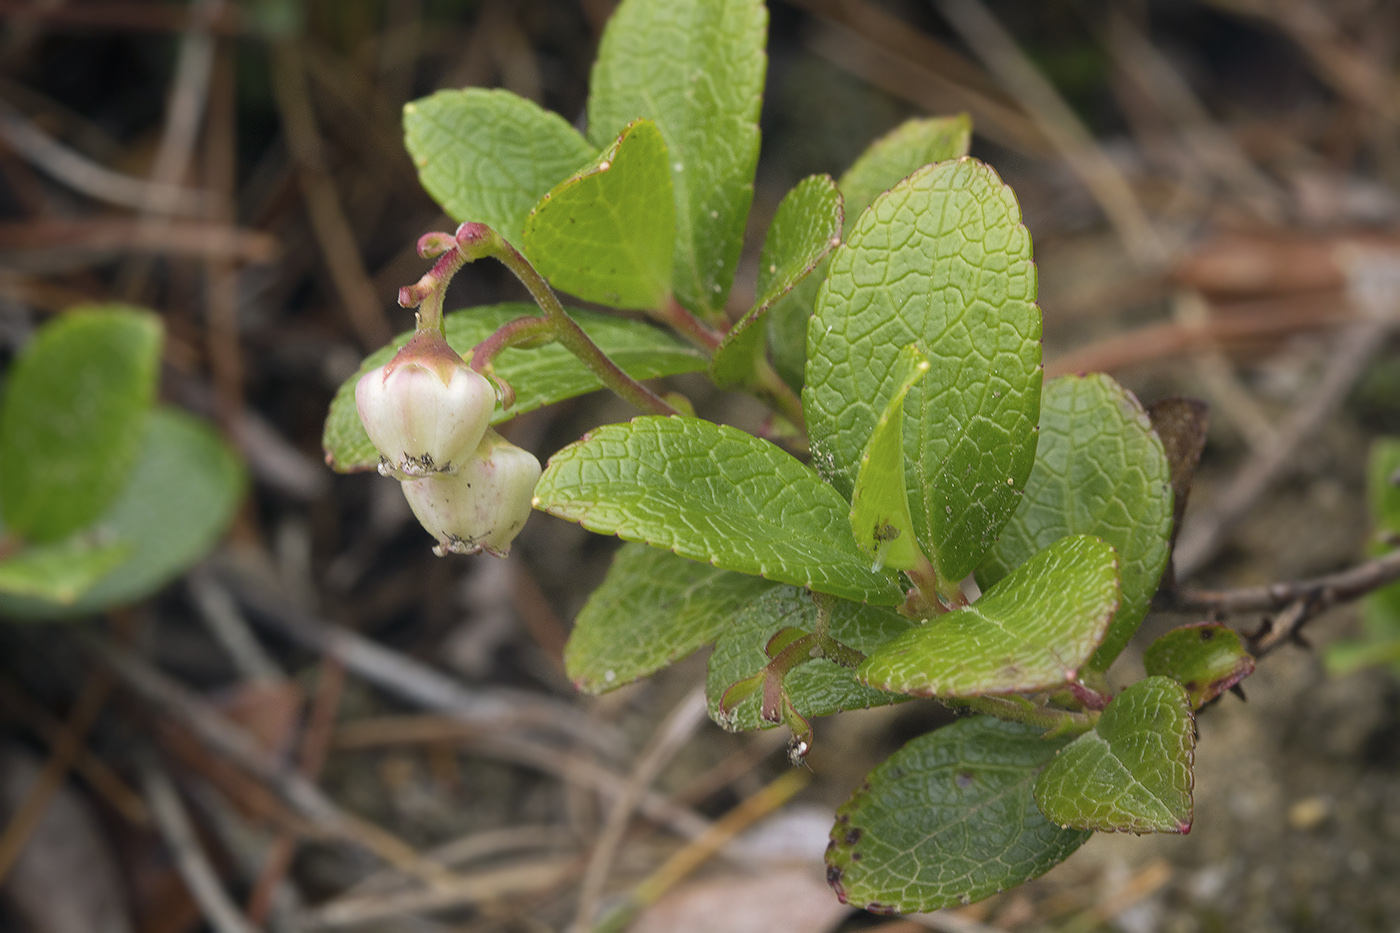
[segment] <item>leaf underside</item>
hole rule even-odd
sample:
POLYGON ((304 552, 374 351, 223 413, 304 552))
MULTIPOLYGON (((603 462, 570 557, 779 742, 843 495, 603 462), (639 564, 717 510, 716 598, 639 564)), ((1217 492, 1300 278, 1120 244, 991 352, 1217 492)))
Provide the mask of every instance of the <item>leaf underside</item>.
MULTIPOLYGON (((785 586, 771 589, 728 618, 709 661, 706 689, 711 719, 732 732, 774 727, 775 723, 762 719, 760 695, 748 697, 726 713, 720 710, 720 701, 727 687, 758 674, 770 661, 764 647, 781 628, 794 627, 809 633, 815 629, 819 611, 810 594, 796 588, 785 586)), ((797 666, 783 679, 787 694, 798 714, 808 719, 847 710, 867 708, 901 702, 908 698, 876 690, 856 682, 852 671, 822 657, 797 666)), ((871 650, 915 624, 891 610, 839 600, 832 605, 829 634, 843 644, 862 652, 871 650)))
POLYGON ((897 360, 895 374, 897 387, 866 445, 853 491, 850 517, 851 527, 857 544, 876 564, 907 571, 914 567, 920 555, 917 545, 904 481, 905 455, 902 436, 904 400, 908 391, 929 369, 928 363, 913 346, 904 348, 897 360))
POLYGON ((606 692, 649 674, 715 640, 733 625, 736 612, 776 585, 765 579, 719 569, 640 544, 628 543, 618 553, 603 582, 595 589, 579 614, 565 649, 566 671, 578 689, 591 693, 606 692))
POLYGON ((826 855, 829 881, 842 901, 877 913, 928 911, 978 900, 1038 876, 1065 859, 1089 838, 1089 832, 1061 828, 1046 820, 1034 803, 1032 788, 1037 773, 1067 740, 1044 738, 1033 728, 981 716, 959 721, 911 741, 869 774, 865 783, 838 811, 826 855))

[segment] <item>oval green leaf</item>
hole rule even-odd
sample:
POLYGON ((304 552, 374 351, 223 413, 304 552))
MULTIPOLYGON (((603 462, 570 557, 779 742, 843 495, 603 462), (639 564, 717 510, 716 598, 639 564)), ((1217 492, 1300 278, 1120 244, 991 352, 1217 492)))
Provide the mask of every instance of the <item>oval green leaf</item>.
POLYGON ((862 457, 852 497, 850 521, 857 545, 874 560, 874 567, 887 566, 900 570, 909 570, 917 564, 921 555, 918 549, 904 481, 905 461, 902 433, 904 400, 908 391, 929 369, 928 363, 913 346, 904 348, 896 362, 897 389, 873 431, 862 457))
POLYGON ((43 328, 15 361, 0 407, 0 511, 9 532, 36 543, 56 543, 92 523, 110 506, 126 483, 139 452, 155 390, 163 333, 160 318, 148 312, 120 306, 95 306, 72 311, 43 328))
POLYGON ((103 535, 81 533, 54 544, 24 546, 19 552, 0 560, 0 593, 29 598, 60 604, 71 604, 126 558, 130 549, 128 543, 103 541, 103 535))
POLYGON ((847 203, 850 224, 883 193, 923 166, 965 157, 970 147, 972 128, 970 119, 965 113, 951 117, 931 117, 910 119, 875 141, 857 158, 840 178, 838 187, 847 203))
POLYGON ((922 168, 876 200, 857 222, 847 242, 835 252, 808 329, 808 360, 803 398, 815 465, 843 494, 851 494, 864 445, 898 385, 895 360, 901 348, 915 344, 932 365, 928 375, 911 390, 905 404, 906 484, 919 543, 943 580, 960 581, 982 559, 1013 512, 1034 461, 1040 390, 1040 322, 1030 244, 1014 195, 986 165, 967 159, 922 168))
POLYGON ((591 76, 588 106, 589 138, 602 147, 639 116, 653 120, 663 136, 669 156, 675 207, 674 294, 683 306, 711 317, 723 308, 741 249, 759 151, 759 118, 764 80, 767 13, 761 0, 623 0, 607 24, 591 76))
POLYGON ((856 671, 859 680, 881 689, 921 696, 964 697, 1050 690, 1074 681, 1104 636, 1119 601, 1117 558, 1109 544, 1088 535, 1063 538, 1032 557, 971 605, 936 618, 879 648, 856 671))
POLYGON ((767 232, 759 263, 758 296, 753 306, 730 330, 716 352, 711 364, 712 379, 722 387, 745 383, 752 378, 756 363, 763 350, 763 329, 758 326, 769 308, 802 281, 840 241, 843 219, 842 198, 830 176, 807 177, 784 197, 767 232))
MULTIPOLYGON (((924 165, 959 158, 967 154, 971 136, 971 123, 966 114, 949 118, 913 118, 872 144, 851 166, 836 184, 844 200, 844 231, 848 233, 858 217, 878 196, 924 165)), ((820 284, 828 273, 825 259, 815 270, 775 304, 766 316, 770 352, 778 374, 795 389, 801 391, 805 366, 807 323, 812 313, 820 284)))
POLYGON ((594 158, 598 151, 560 116, 508 91, 471 88, 443 91, 405 105, 403 115, 405 142, 426 192, 454 219, 488 224, 516 247, 522 249, 525 218, 534 206, 554 186, 594 158))
POLYGON ((1064 827, 1102 831, 1188 833, 1191 827, 1195 722, 1185 689, 1173 679, 1155 675, 1132 685, 1111 701, 1092 730, 1061 750, 1036 781, 1035 794, 1037 805, 1049 820, 1064 827))
POLYGON ((707 644, 713 643, 732 623, 737 612, 776 584, 763 578, 723 570, 640 544, 628 543, 620 549, 602 583, 593 591, 577 618, 565 649, 566 672, 577 688, 590 693, 602 693, 624 685, 653 672, 707 644))
MULTIPOLYGON (((633 378, 644 380, 703 369, 707 363, 704 354, 651 324, 588 311, 569 311, 570 315, 615 363, 633 378)), ((509 383, 516 394, 515 404, 509 409, 497 408, 492 417, 495 425, 540 407, 601 389, 602 382, 561 344, 549 344, 535 349, 507 349, 494 359, 495 372, 509 383)), ((354 398, 355 385, 363 374, 387 362, 412 335, 410 330, 365 359, 358 370, 340 386, 330 407, 322 438, 327 464, 342 473, 377 469, 379 458, 359 419, 354 398)), ((539 309, 530 304, 509 303, 448 313, 444 319, 446 340, 458 353, 468 356, 475 345, 491 335, 500 326, 522 316, 537 314, 539 309)))
POLYGON ((1218 623, 1201 622, 1174 629, 1156 640, 1143 654, 1143 664, 1148 675, 1168 677, 1183 685, 1187 692, 1193 709, 1198 709, 1234 686, 1254 671, 1255 660, 1246 650, 1236 632, 1218 623))
POLYGON ((1112 544, 1119 554, 1123 601, 1103 643, 1089 664, 1093 670, 1105 670, 1131 638, 1145 616, 1169 558, 1173 512, 1170 464, 1141 404, 1109 376, 1101 373, 1084 376, 1064 376, 1046 383, 1041 399, 1040 435, 1036 460, 1021 502, 986 561, 977 570, 982 585, 990 586, 1040 549, 1068 534, 1092 534, 1112 544))
POLYGON ((606 425, 553 455, 536 489, 535 507, 595 531, 643 542, 720 568, 760 576, 864 602, 893 606, 904 597, 892 575, 874 573, 845 530, 847 503, 808 468, 775 445, 736 429, 695 418, 648 416, 623 424, 606 425))
POLYGON ((1067 740, 1044 738, 1033 728, 981 716, 962 720, 911 741, 869 774, 865 783, 838 811, 826 855, 828 880, 842 901, 878 913, 928 911, 978 900, 1039 876, 1069 856, 1088 839, 1091 833, 1062 828, 1047 821, 1035 805, 1032 789, 1037 773, 1067 740))
POLYGON ((590 166, 579 171, 545 194, 527 217, 524 226, 524 251, 536 268, 555 287, 586 300, 625 309, 652 310, 663 308, 670 294, 676 220, 666 146, 655 125, 646 119, 630 123, 590 166))
POLYGON ((159 408, 151 413, 137 463, 116 500, 95 525, 102 535, 129 548, 127 558, 68 606, 30 599, 0 598, 0 615, 39 619, 78 617, 112 607, 133 603, 151 594, 200 560, 225 532, 242 497, 245 481, 242 463, 214 429, 198 419, 175 409, 159 408))

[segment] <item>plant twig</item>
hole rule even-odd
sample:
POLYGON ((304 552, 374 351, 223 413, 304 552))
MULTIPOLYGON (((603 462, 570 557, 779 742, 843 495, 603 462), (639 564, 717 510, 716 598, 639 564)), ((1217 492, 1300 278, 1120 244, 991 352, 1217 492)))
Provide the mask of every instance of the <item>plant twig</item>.
POLYGON ((0 138, 34 166, 71 189, 103 202, 129 208, 135 208, 154 203, 179 215, 192 215, 202 212, 203 193, 184 188, 170 188, 111 170, 90 160, 54 139, 4 101, 0 99, 0 138))
POLYGON ((1387 320, 1362 320, 1350 326, 1339 338, 1320 382, 1308 399, 1280 429, 1275 443, 1247 462, 1221 496, 1219 502, 1195 523, 1186 525, 1174 555, 1176 579, 1184 580, 1203 567, 1224 542, 1229 531, 1257 501, 1287 466, 1297 448, 1317 431, 1336 410, 1370 361, 1385 345, 1385 337, 1395 326, 1387 320))
POLYGON ((527 691, 503 688, 471 689, 446 674, 285 603, 262 586, 230 574, 220 574, 235 596, 253 613, 252 621, 266 624, 302 646, 339 658, 350 672, 411 703, 452 716, 461 721, 490 727, 505 723, 534 726, 564 734, 608 755, 620 754, 625 745, 620 733, 571 705, 527 691))
POLYGON ((312 228, 320 244, 331 280, 359 341, 367 349, 375 349, 389 340, 392 332, 360 256, 360 248, 324 159, 320 134, 307 87, 300 49, 292 40, 281 40, 271 46, 271 59, 274 94, 288 144, 299 170, 299 178, 312 228))
POLYGON ((1309 616, 1317 614, 1338 604, 1356 599, 1382 587, 1400 580, 1400 550, 1396 550, 1348 569, 1308 580, 1278 582, 1261 586, 1224 590, 1186 590, 1164 595, 1165 608, 1180 611, 1198 611, 1225 614, 1261 611, 1278 611, 1298 602, 1307 603, 1309 616))
POLYGON ((100 671, 89 676, 75 703, 65 728, 61 733, 39 778, 0 835, 0 882, 8 874, 24 850, 32 834, 47 811, 49 802, 60 787, 65 776, 81 753, 86 736, 106 703, 112 684, 110 677, 100 671))
MULTIPOLYGON (((389 716, 343 724, 336 734, 336 747, 343 749, 367 748, 407 743, 458 742, 478 753, 535 769, 614 801, 620 799, 626 791, 626 779, 593 759, 577 753, 557 750, 525 735, 491 732, 451 719, 427 716, 389 716)), ((684 838, 696 838, 708 830, 710 822, 696 812, 653 791, 647 790, 637 803, 637 810, 648 819, 684 838)))
POLYGON ((211 927, 218 933, 256 933, 256 928, 243 916, 224 889, 199 843, 188 815, 170 778, 153 760, 143 767, 142 782, 146 797, 157 828, 174 856, 175 867, 211 927))
POLYGON ((1097 144, 1071 108, 979 0, 940 0, 937 6, 947 20, 1018 100, 1031 120, 1062 155, 1071 171, 1081 180, 1123 240, 1130 254, 1140 263, 1151 267, 1166 260, 1167 249, 1125 177, 1097 144))
POLYGON ((617 933, 642 909, 653 903, 717 852, 740 832, 780 807, 806 786, 811 779, 809 772, 795 768, 789 770, 729 811, 714 824, 710 831, 674 854, 630 892, 623 904, 615 908, 598 924, 595 933, 617 933))
POLYGON ((578 905, 572 929, 576 933, 590 933, 603 887, 632 815, 645 791, 706 718, 706 702, 704 688, 701 684, 691 690, 660 725, 638 757, 622 796, 615 801, 599 834, 581 884, 578 905))
POLYGON ((300 774, 288 769, 250 734, 213 710, 207 703, 135 654, 96 636, 79 636, 82 647, 130 689, 196 735, 203 743, 264 783, 282 799, 326 833, 352 843, 389 864, 430 881, 441 880, 447 873, 432 863, 425 863, 412 847, 385 830, 340 809, 320 788, 300 774))
MULTIPOLYGON (((333 657, 327 657, 322 664, 316 693, 301 744, 299 766, 301 773, 312 781, 319 776, 326 759, 345 681, 345 667, 333 657)), ((296 836, 284 832, 268 850, 261 873, 248 900, 247 914, 254 923, 263 924, 272 908, 274 895, 291 865, 297 843, 296 836)))

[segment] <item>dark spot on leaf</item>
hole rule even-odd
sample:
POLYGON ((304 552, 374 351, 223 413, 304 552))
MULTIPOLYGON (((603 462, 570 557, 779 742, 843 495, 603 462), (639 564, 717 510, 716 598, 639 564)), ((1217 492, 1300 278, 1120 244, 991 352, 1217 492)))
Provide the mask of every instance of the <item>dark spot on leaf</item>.
POLYGON ((1199 686, 1198 682, 1194 680, 1183 683, 1183 687, 1190 693, 1194 693, 1198 690, 1199 686))
POLYGON ((836 822, 843 825, 849 823, 850 819, 849 814, 843 813, 839 813, 836 817, 836 822))
POLYGON ((1214 630, 1210 628, 1202 628, 1199 632, 1199 637, 1201 641, 1209 641, 1213 639, 1215 634, 1214 630))
POLYGON ((863 856, 860 852, 856 851, 852 851, 850 854, 850 858, 852 862, 857 862, 861 860, 863 856))
POLYGON ((843 877, 844 871, 840 866, 830 865, 827 868, 826 877, 827 883, 834 888, 838 888, 843 877))
POLYGON ((959 788, 965 788, 971 785, 975 779, 973 774, 966 772, 959 772, 955 779, 956 783, 959 788))
POLYGON ((849 846, 855 846, 859 841, 863 834, 863 829, 856 827, 847 831, 845 835, 845 843, 849 846))

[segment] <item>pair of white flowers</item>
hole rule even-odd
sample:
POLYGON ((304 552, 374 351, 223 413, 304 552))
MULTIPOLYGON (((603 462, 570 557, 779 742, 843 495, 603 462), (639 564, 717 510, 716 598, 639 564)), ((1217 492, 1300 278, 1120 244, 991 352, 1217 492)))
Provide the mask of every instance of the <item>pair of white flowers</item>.
POLYGON ((436 553, 474 554, 484 551, 503 558, 528 518, 535 486, 541 474, 541 465, 532 454, 511 444, 489 427, 497 400, 490 381, 470 368, 439 334, 426 330, 415 335, 389 363, 364 375, 356 385, 357 411, 371 441, 381 454, 380 473, 398 480, 418 521, 437 539, 436 553))

